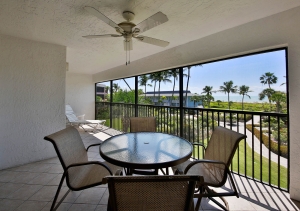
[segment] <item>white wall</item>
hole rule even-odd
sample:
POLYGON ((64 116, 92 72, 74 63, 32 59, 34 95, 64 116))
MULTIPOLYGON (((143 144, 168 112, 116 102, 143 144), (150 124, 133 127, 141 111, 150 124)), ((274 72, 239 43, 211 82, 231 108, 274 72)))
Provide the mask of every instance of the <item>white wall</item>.
POLYGON ((223 31, 215 34, 177 47, 146 58, 131 62, 128 66, 123 65, 94 75, 94 82, 105 81, 116 78, 135 75, 187 64, 191 64, 234 55, 238 55, 244 52, 254 52, 263 49, 271 49, 277 46, 288 46, 289 85, 290 109, 290 158, 290 170, 291 174, 290 179, 290 197, 300 201, 300 160, 298 156, 300 151, 300 111, 299 107, 300 103, 300 29, 299 25, 300 17, 300 7, 293 9, 265 18, 223 31))
POLYGON ((52 144, 44 140, 44 136, 48 135, 65 127, 64 103, 65 97, 65 81, 66 59, 66 47, 33 41, 7 36, 0 35, 0 135, 0 169, 11 167, 55 156, 55 152, 52 144))
POLYGON ((92 75, 82 74, 73 73, 67 72, 66 77, 66 104, 70 104, 73 109, 76 115, 80 115, 85 114, 85 119, 95 119, 95 84, 94 84, 92 79, 92 75))

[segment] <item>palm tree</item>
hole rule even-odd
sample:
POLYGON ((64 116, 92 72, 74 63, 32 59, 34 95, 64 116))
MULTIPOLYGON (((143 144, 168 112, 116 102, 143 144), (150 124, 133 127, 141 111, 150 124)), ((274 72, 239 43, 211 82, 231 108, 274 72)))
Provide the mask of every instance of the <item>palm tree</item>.
POLYGON ((276 112, 279 112, 277 113, 281 112, 281 103, 285 103, 286 101, 286 94, 283 92, 279 91, 275 91, 272 95, 271 97, 271 101, 275 102, 276 104, 276 112))
POLYGON ((231 93, 236 93, 237 91, 237 86, 233 86, 233 81, 230 81, 222 83, 224 84, 224 86, 220 86, 220 90, 218 91, 223 92, 226 94, 227 92, 228 98, 228 107, 230 110, 230 106, 229 95, 231 93))
POLYGON ((156 71, 155 73, 151 73, 149 77, 149 80, 150 78, 151 82, 154 82, 154 95, 153 102, 155 102, 156 87, 156 83, 158 78, 158 75, 156 71))
POLYGON ((118 91, 120 88, 117 83, 113 83, 113 90, 114 92, 118 92, 118 91))
POLYGON ((273 74, 275 73, 266 72, 265 74, 260 77, 260 79, 261 83, 265 85, 266 84, 268 84, 269 89, 271 89, 270 85, 272 84, 276 84, 277 82, 277 77, 273 74))
POLYGON ((186 108, 187 106, 187 94, 189 83, 190 76, 190 72, 191 66, 186 67, 188 68, 188 71, 187 78, 188 76, 187 81, 186 88, 185 103, 186 108))
POLYGON ((172 82, 168 77, 168 72, 166 71, 160 71, 162 72, 157 72, 156 77, 157 82, 159 83, 159 87, 158 89, 159 95, 158 99, 160 100, 160 85, 162 81, 164 83, 169 82, 171 83, 172 82))
POLYGON ((191 97, 191 101, 195 102, 194 103, 194 107, 197 107, 195 106, 196 102, 200 102, 201 101, 201 97, 196 93, 194 94, 197 94, 191 97))
POLYGON ((269 101, 270 109, 271 111, 271 97, 275 92, 276 91, 270 88, 266 88, 268 89, 264 89, 260 94, 259 92, 259 100, 263 100, 267 95, 269 101))
POLYGON ((145 94, 144 98, 146 99, 146 87, 149 86, 153 86, 151 84, 147 84, 147 83, 149 79, 150 78, 146 75, 143 75, 139 77, 139 81, 138 81, 140 86, 145 86, 144 91, 145 89, 144 94, 145 94))
MULTIPOLYGON (((171 102, 173 98, 174 94, 175 87, 175 83, 178 79, 179 77, 180 71, 177 67, 176 69, 173 69, 168 71, 168 75, 171 77, 173 77, 173 85, 172 98, 171 96, 169 104, 171 105, 171 102)), ((187 75, 183 73, 183 77, 187 76, 187 75)))
POLYGON ((110 88, 111 87, 107 86, 105 88, 105 93, 109 94, 108 93, 108 92, 110 88))
POLYGON ((249 90, 249 86, 243 85, 239 87, 239 94, 242 95, 242 111, 244 108, 243 102, 244 100, 244 96, 248 96, 251 100, 251 98, 248 94, 248 92, 252 92, 253 91, 249 90))
POLYGON ((206 86, 203 88, 203 92, 201 92, 206 94, 206 97, 208 108, 210 108, 210 100, 213 98, 212 95, 213 90, 212 92, 213 87, 211 86, 206 86))

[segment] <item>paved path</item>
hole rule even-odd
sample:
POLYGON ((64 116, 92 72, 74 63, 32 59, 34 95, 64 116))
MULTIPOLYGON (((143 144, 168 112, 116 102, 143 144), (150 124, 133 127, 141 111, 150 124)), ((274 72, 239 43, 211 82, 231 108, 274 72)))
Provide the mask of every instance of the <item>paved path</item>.
MULTIPOLYGON (((246 128, 246 134, 247 136, 246 141, 248 145, 252 148, 252 147, 254 144, 254 151, 260 154, 260 148, 263 148, 262 149, 262 153, 263 157, 265 157, 269 159, 269 149, 263 144, 262 143, 262 147, 261 146, 260 141, 256 136, 252 135, 252 133, 248 130, 246 128)), ((280 158, 280 165, 281 165, 287 168, 288 163, 286 158, 279 156, 280 158)), ((277 163, 278 163, 278 155, 272 152, 270 152, 271 158, 271 160, 277 163)), ((259 123, 260 119, 260 117, 258 116, 254 116, 253 119, 254 124, 259 123)), ((244 124, 240 124, 239 127, 239 131, 243 132, 245 128, 244 129, 244 124)), ((237 131, 237 125, 232 125, 232 130, 237 131)), ((252 124, 252 119, 245 123, 248 124, 252 124)), ((226 128, 230 128, 230 124, 226 124, 226 128)), ((220 125, 222 126, 225 124, 222 122, 220 122, 220 125)))

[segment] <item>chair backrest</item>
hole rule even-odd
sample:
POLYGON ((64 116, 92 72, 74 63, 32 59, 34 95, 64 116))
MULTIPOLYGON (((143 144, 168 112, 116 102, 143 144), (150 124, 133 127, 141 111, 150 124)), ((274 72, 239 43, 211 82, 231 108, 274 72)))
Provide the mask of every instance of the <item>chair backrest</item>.
POLYGON ((156 130, 156 118, 154 117, 131 117, 130 120, 130 132, 155 132, 156 130))
POLYGON ((64 169, 66 169, 70 164, 83 162, 87 162, 88 158, 86 150, 79 133, 74 127, 67 127, 67 128, 45 137, 44 139, 51 142, 53 144, 57 154, 64 169))
POLYGON ((208 143, 207 147, 205 151, 204 159, 210 160, 214 160, 223 162, 229 167, 230 164, 237 148, 240 140, 246 138, 246 135, 236 132, 226 128, 220 126, 215 128, 208 143))
POLYGON ((66 116, 69 122, 77 122, 78 120, 78 119, 73 110, 71 106, 70 105, 66 105, 65 108, 65 110, 66 116))
POLYGON ((166 211, 164 210, 181 211, 185 210, 190 211, 193 207, 193 196, 196 182, 200 182, 202 178, 201 176, 189 175, 162 175, 158 176, 128 176, 126 177, 122 176, 112 177, 110 176, 106 177, 109 190, 109 205, 112 210, 124 211, 131 210, 136 210, 140 211, 147 210, 166 211))

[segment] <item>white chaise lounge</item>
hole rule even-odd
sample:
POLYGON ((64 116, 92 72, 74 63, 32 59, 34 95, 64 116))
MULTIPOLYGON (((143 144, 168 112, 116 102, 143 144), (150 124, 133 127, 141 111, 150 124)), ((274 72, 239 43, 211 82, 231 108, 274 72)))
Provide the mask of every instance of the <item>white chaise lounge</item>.
POLYGON ((85 132, 87 132, 86 127, 85 129, 84 125, 88 125, 89 127, 93 128, 93 131, 96 132, 102 129, 106 121, 107 120, 84 120, 84 115, 76 116, 71 106, 70 105, 66 105, 65 109, 66 114, 66 118, 67 118, 69 124, 73 126, 77 126, 82 128, 85 132))

